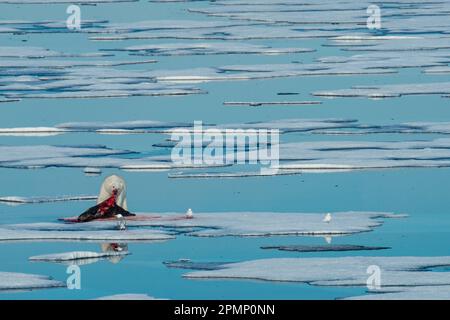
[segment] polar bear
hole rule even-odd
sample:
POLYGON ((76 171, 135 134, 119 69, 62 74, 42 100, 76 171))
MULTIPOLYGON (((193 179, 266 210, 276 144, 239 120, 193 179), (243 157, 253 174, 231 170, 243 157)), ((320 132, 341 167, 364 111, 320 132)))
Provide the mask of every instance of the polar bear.
POLYGON ((78 222, 87 222, 96 219, 102 219, 116 217, 136 216, 128 211, 128 207, 126 197, 126 185, 124 179, 116 175, 110 175, 103 182, 97 200, 97 205, 88 209, 78 217, 78 222))
POLYGON ((115 193, 117 197, 116 204, 126 210, 128 210, 127 202, 126 197, 126 185, 125 181, 122 177, 115 175, 111 175, 106 178, 103 182, 100 189, 99 195, 97 199, 97 205, 105 201, 109 198, 115 193))

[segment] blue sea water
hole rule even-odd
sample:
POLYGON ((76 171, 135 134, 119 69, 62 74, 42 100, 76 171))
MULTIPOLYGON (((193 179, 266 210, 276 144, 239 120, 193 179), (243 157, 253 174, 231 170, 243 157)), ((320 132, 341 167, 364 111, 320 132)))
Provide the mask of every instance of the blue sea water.
MULTIPOLYGON (((450 221, 447 217, 450 203, 447 193, 450 168, 381 170, 234 179, 170 179, 165 172, 120 172, 107 168, 100 177, 86 177, 80 168, 52 168, 28 170, 0 168, 0 196, 55 196, 75 194, 96 194, 104 177, 117 172, 126 179, 128 186, 128 202, 131 210, 137 212, 183 212, 190 207, 196 212, 257 211, 293 212, 382 211, 408 214, 408 218, 388 220, 380 227, 371 232, 334 238, 332 243, 384 246, 392 248, 383 251, 299 253, 260 249, 261 245, 324 244, 324 239, 319 237, 196 238, 182 235, 171 241, 146 244, 133 243, 128 245, 132 254, 116 264, 104 261, 82 267, 82 290, 54 289, 17 292, 0 292, 0 299, 89 299, 121 293, 143 293, 160 298, 177 299, 335 299, 366 293, 366 288, 342 287, 318 287, 305 284, 228 280, 190 280, 182 277, 189 270, 169 269, 162 262, 186 258, 202 262, 217 261, 231 262, 274 257, 322 257, 360 255, 415 256, 449 255, 450 221)), ((217 82, 198 84, 209 94, 175 97, 138 97, 107 99, 25 99, 17 103, 0 104, 0 127, 47 126, 76 121, 120 121, 141 119, 190 122, 199 119, 206 123, 234 123, 294 118, 349 118, 372 124, 391 124, 412 121, 450 121, 450 100, 434 96, 415 96, 384 100, 348 99, 323 100, 323 105, 298 107, 230 108, 222 106, 223 101, 269 101, 279 99, 277 92, 300 92, 298 96, 287 96, 282 99, 303 100, 316 99, 308 94, 312 91, 350 87, 355 84, 365 85, 442 80, 441 76, 423 75, 419 70, 411 69, 392 75, 306 77, 234 82, 217 82)), ((321 56, 344 55, 338 48, 323 47, 324 39, 304 40, 265 40, 249 42, 277 47, 311 47, 317 52, 271 56, 247 55, 156 57, 159 63, 145 67, 151 69, 175 69, 242 64, 285 63, 297 60, 307 63, 321 56)), ((0 243, 0 271, 19 272, 48 275, 63 282, 67 278, 66 266, 47 263, 30 263, 27 258, 34 255, 79 250, 98 250, 99 244, 78 242, 21 242, 17 243, 0 243)), ((158 19, 215 19, 196 14, 189 14, 185 9, 205 5, 200 2, 163 4, 140 1, 136 3, 108 4, 82 7, 83 19, 105 19, 115 22, 125 22, 158 19)), ((164 154, 168 151, 153 148, 152 144, 163 140, 164 136, 157 134, 131 135, 101 135, 89 133, 71 133, 63 135, 46 137, 0 137, 0 145, 64 145, 99 144, 114 148, 129 149, 151 155, 164 154)), ((0 34, 0 46, 38 46, 66 52, 94 52, 123 45, 117 42, 91 42, 86 34, 0 34)), ((53 221, 60 217, 77 215, 93 203, 89 202, 62 202, 58 203, 14 206, 0 205, 0 220, 1 224, 53 221)), ((0 20, 66 20, 66 5, 30 5, 0 4, 0 20)), ((432 140, 439 135, 414 135, 324 136, 293 133, 282 137, 282 141, 343 140, 432 140)), ((129 40, 126 44, 177 42, 175 40, 129 40)), ((113 59, 127 58, 126 54, 118 53, 113 59)), ((125 66, 131 69, 143 66, 125 66)))

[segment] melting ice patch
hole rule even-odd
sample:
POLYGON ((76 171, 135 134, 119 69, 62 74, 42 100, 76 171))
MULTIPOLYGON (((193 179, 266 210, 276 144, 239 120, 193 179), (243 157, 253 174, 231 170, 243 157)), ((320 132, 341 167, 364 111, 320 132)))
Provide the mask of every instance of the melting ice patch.
POLYGON ((312 133, 316 134, 343 135, 353 135, 376 134, 386 133, 409 134, 450 134, 450 122, 406 122, 406 123, 387 125, 378 125, 356 124, 353 128, 333 129, 317 130, 312 133))
POLYGON ((79 122, 65 123, 59 124, 55 127, 61 130, 80 131, 89 131, 106 132, 110 131, 115 132, 118 130, 123 133, 131 133, 135 132, 140 133, 160 131, 163 129, 181 127, 190 127, 193 125, 190 123, 176 122, 166 122, 150 120, 138 120, 134 121, 112 122, 79 122))
POLYGON ((432 286, 425 286, 403 287, 396 287, 384 288, 378 292, 371 291, 366 295, 350 297, 345 299, 352 300, 450 300, 450 285, 434 285, 432 286))
POLYGON ((114 251, 102 252, 78 251, 73 252, 69 252, 43 255, 33 256, 29 258, 30 261, 39 262, 54 262, 58 263, 71 262, 79 260, 84 260, 106 258, 129 255, 129 251, 124 251, 118 252, 114 251))
POLYGON ((352 97, 375 98, 387 98, 400 97, 406 95, 438 95, 445 96, 450 95, 450 82, 436 82, 434 83, 423 83, 401 84, 365 86, 356 86, 349 89, 344 89, 329 91, 318 91, 311 93, 316 96, 327 97, 352 97))
POLYGON ((30 290, 52 288, 59 288, 64 287, 67 285, 60 281, 53 280, 51 277, 40 275, 28 274, 22 273, 4 272, 0 272, 0 290, 14 291, 15 290, 30 290))
POLYGON ((87 201, 96 200, 98 196, 92 195, 80 195, 78 196, 67 196, 45 197, 26 197, 12 196, 0 197, 0 203, 4 203, 10 205, 32 204, 45 203, 59 202, 72 201, 87 201))
POLYGON ((274 55, 296 53, 314 52, 314 49, 304 48, 274 48, 269 46, 240 43, 227 42, 221 43, 215 43, 174 43, 160 44, 138 45, 126 47, 122 49, 115 49, 112 51, 125 51, 135 55, 158 56, 198 55, 234 54, 253 54, 274 55))
POLYGON ((253 107, 266 106, 283 106, 314 105, 318 105, 323 103, 320 101, 264 101, 254 101, 250 102, 234 101, 227 101, 223 103, 223 105, 228 106, 249 106, 253 107))
POLYGON ((203 25, 203 28, 195 27, 190 27, 194 21, 190 21, 188 25, 184 28, 176 28, 158 29, 150 31, 145 31, 122 33, 111 32, 110 34, 94 35, 90 37, 91 40, 98 41, 114 41, 137 40, 165 39, 184 40, 223 40, 227 41, 248 40, 283 39, 303 39, 327 37, 334 37, 340 35, 340 31, 328 30, 311 30, 304 32, 306 30, 298 30, 292 26, 251 23, 242 24, 240 25, 216 26, 208 27, 203 25))
POLYGON ((70 241, 90 241, 94 242, 103 241, 121 241, 125 242, 146 241, 157 241, 173 239, 173 236, 157 230, 128 230, 124 231, 114 230, 81 231, 53 231, 43 230, 39 231, 35 230, 17 229, 12 229, 0 228, 0 241, 70 241))
POLYGON ((168 261, 164 262, 165 265, 170 268, 188 269, 195 270, 216 270, 221 269, 224 264, 227 264, 224 262, 194 262, 188 259, 180 259, 176 261, 168 261))
POLYGON ((82 58, 84 57, 89 58, 109 56, 111 55, 107 53, 98 53, 76 54, 69 54, 55 51, 47 49, 40 47, 6 47, 2 46, 0 49, 0 58, 27 58, 31 59, 44 58, 72 58, 77 57, 82 58))
POLYGON ((341 245, 337 244, 335 245, 291 245, 269 246, 264 246, 260 248, 265 249, 276 249, 281 251, 302 252, 322 252, 343 251, 357 251, 376 250, 380 250, 389 249, 389 247, 368 246, 358 245, 341 245))
POLYGON ((50 127, 22 127, 20 128, 0 128, 0 136, 32 136, 37 137, 52 136, 65 133, 67 130, 50 127))
MULTIPOLYGON (((98 160, 96 157, 102 156, 121 155, 133 153, 129 151, 109 149, 103 146, 58 146, 38 145, 36 146, 0 146, 0 166, 10 167, 8 166, 21 166, 20 162, 31 162, 36 161, 34 166, 39 167, 37 163, 41 161, 45 162, 53 159, 57 159, 70 161, 72 158, 75 162, 86 157, 93 157, 98 160)), ((31 163, 30 167, 34 165, 31 163)))

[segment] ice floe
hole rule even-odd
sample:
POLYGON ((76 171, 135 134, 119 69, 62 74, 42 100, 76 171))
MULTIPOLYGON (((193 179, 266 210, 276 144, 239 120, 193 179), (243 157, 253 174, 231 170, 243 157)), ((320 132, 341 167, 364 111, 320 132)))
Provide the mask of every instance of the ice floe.
MULTIPOLYGON (((286 175, 290 174, 341 172, 356 170, 407 168, 438 168, 450 166, 450 141, 447 137, 433 140, 401 141, 388 141, 384 142, 370 141, 317 141, 282 143, 278 144, 279 156, 279 164, 272 164, 271 170, 258 171, 251 167, 246 167, 246 171, 201 172, 187 172, 183 171, 169 174, 170 178, 229 178, 255 176, 286 175)), ((224 162, 237 166, 236 159, 257 159, 259 150, 255 149, 244 150, 239 149, 224 155, 224 162)))
MULTIPOLYGON (((112 122, 73 122, 57 124, 55 127, 32 127, 0 128, 0 135, 26 135, 57 134, 79 132, 113 133, 130 134, 135 133, 139 134, 144 133, 163 133, 170 134, 175 130, 182 128, 191 131, 194 123, 173 122, 169 122, 150 120, 136 120, 134 121, 112 122)), ((205 129, 209 129, 213 128, 220 129, 277 129, 285 133, 290 132, 308 132, 317 130, 334 129, 344 129, 359 128, 357 120, 351 119, 312 119, 301 118, 297 119, 284 119, 246 123, 218 124, 220 125, 206 124, 203 125, 205 129)), ((293 102, 285 102, 289 104, 293 102)))
POLYGON ((144 224, 150 226, 156 226, 178 230, 183 230, 187 228, 199 228, 192 231, 187 231, 187 235, 206 237, 229 236, 262 236, 285 235, 331 235, 348 234, 369 231, 381 224, 381 219, 388 218, 403 217, 400 215, 394 215, 389 213, 371 212, 343 212, 334 214, 335 218, 332 224, 323 224, 321 214, 307 213, 287 213, 265 212, 227 212, 219 213, 197 213, 193 219, 175 219, 162 215, 162 219, 158 219, 142 222, 136 222, 136 224, 144 224))
POLYGON ((369 291, 369 294, 364 295, 345 298, 345 299, 350 300, 450 300, 450 285, 433 285, 431 286, 397 287, 383 288, 375 292, 369 291))
POLYGON ((125 242, 146 241, 157 241, 173 239, 173 236, 157 230, 128 230, 124 231, 114 230, 98 230, 94 232, 90 231, 51 231, 43 230, 39 231, 35 230, 17 229, 12 229, 0 228, 0 241, 53 241, 90 241, 94 242, 105 241, 121 241, 125 242))
POLYGON ((110 56, 112 54, 104 53, 98 53, 76 54, 69 54, 55 51, 47 49, 40 47, 10 47, 0 46, 0 58, 27 58, 31 59, 44 58, 72 58, 76 57, 83 58, 90 58, 110 56))
POLYGON ((379 124, 375 125, 361 124, 357 124, 352 128, 343 129, 319 130, 312 132, 316 134, 345 135, 352 135, 375 134, 387 133, 410 134, 450 134, 450 123, 442 121, 443 122, 410 122, 388 125, 379 124))
POLYGON ((101 252, 79 251, 75 251, 73 252, 69 252, 53 254, 42 255, 34 256, 30 257, 29 260, 35 262, 53 262, 60 263, 75 262, 81 260, 99 259, 104 258, 108 258, 127 255, 130 253, 127 251, 118 251, 120 252, 113 251, 101 252))
POLYGON ((97 300, 163 300, 148 295, 146 294, 138 294, 128 293, 126 294, 119 294, 101 297, 96 299, 97 300))
MULTIPOLYGON (((149 170, 165 170, 178 167, 179 166, 169 163, 170 157, 162 157, 158 159, 154 157, 128 158, 118 156, 132 155, 136 155, 136 152, 124 150, 115 150, 102 146, 59 146, 38 145, 34 146, 0 146, 0 167, 29 169, 34 168, 61 167, 84 168, 88 167, 103 168, 133 169, 136 170, 142 169, 149 170)), ((188 167, 202 167, 199 165, 187 166, 188 167)))
POLYGON ((136 132, 140 133, 151 132, 159 132, 163 129, 172 128, 187 127, 191 127, 193 124, 178 122, 166 122, 150 120, 138 120, 134 121, 114 122, 83 122, 63 123, 56 126, 57 130, 83 131, 87 131, 108 132, 108 130, 121 130, 121 132, 136 132))
POLYGON ((216 270, 221 269, 224 264, 227 264, 224 262, 195 262, 188 259, 180 259, 176 261, 168 261, 164 262, 165 265, 170 268, 186 269, 197 270, 216 270))
POLYGON ((202 27, 188 27, 197 21, 193 20, 184 28, 165 28, 148 31, 121 33, 110 32, 110 34, 92 35, 90 39, 96 41, 114 41, 137 40, 167 39, 176 40, 200 40, 204 41, 215 40, 224 40, 228 41, 278 39, 302 39, 332 37, 340 35, 340 31, 328 30, 313 30, 306 32, 303 30, 298 30, 291 26, 278 25, 274 27, 269 26, 266 24, 248 23, 239 25, 219 26, 208 27, 206 24, 202 27))
POLYGON ((100 168, 87 167, 83 169, 84 174, 87 176, 97 176, 101 175, 102 171, 100 168))
POLYGON ((174 43, 160 44, 138 45, 126 47, 122 49, 116 49, 112 51, 125 51, 135 55, 158 56, 200 55, 231 54, 253 54, 274 55, 296 53, 314 52, 315 50, 307 48, 277 48, 261 45, 256 45, 241 43, 226 42, 222 43, 215 43, 174 43))
MULTIPOLYGON (((295 132, 306 132, 323 129, 348 128, 354 128, 357 124, 357 120, 351 119, 327 118, 329 119, 311 119, 301 118, 297 119, 284 119, 265 121, 258 121, 243 123, 238 123, 222 124, 214 126, 205 126, 206 130, 212 127, 220 130, 229 129, 279 129, 282 133, 295 132)), ((169 129, 165 132, 169 134, 174 131, 169 129)))
POLYGON ((256 101, 248 102, 241 102, 227 101, 223 103, 223 105, 228 106, 249 106, 253 107, 264 106, 286 106, 307 105, 318 105, 323 103, 320 101, 272 101, 260 102, 256 101))
POLYGON ((23 273, 5 272, 0 272, 0 290, 10 291, 21 290, 33 290, 37 289, 58 288, 65 287, 66 283, 60 281, 54 280, 50 277, 42 275, 27 274, 23 273))
POLYGON ((143 217, 149 215, 150 219, 130 220, 126 224, 131 227, 150 227, 150 230, 131 230, 123 233, 111 230, 116 228, 116 221, 95 221, 87 223, 66 224, 62 223, 36 223, 9 225, 3 225, 0 229, 0 240, 18 239, 22 236, 26 238, 46 239, 50 238, 63 239, 65 235, 72 239, 84 237, 88 240, 92 238, 99 240, 107 240, 110 233, 112 240, 125 240, 128 232, 130 239, 139 240, 139 236, 145 236, 164 239, 170 239, 169 232, 181 233, 191 236, 210 237, 233 236, 264 236, 287 235, 343 235, 369 231, 382 224, 383 219, 390 218, 401 218, 405 215, 379 212, 339 212, 333 213, 333 220, 330 224, 322 222, 323 214, 315 213, 246 212, 215 212, 213 213, 196 213, 193 219, 188 219, 183 215, 172 213, 150 214, 138 214, 143 217), (169 233, 160 232, 154 228, 165 230, 169 233))
POLYGON ((56 202, 75 201, 87 201, 96 200, 98 196, 92 195, 80 195, 78 196, 66 196, 44 197, 26 197, 12 196, 0 197, 0 203, 3 203, 11 205, 29 204, 46 203, 56 202))
POLYGON ((357 245, 343 245, 338 244, 334 245, 291 245, 269 246, 262 246, 261 249, 276 249, 281 251, 304 252, 318 252, 339 251, 359 251, 374 250, 378 250, 391 249, 388 247, 369 246, 357 245))
POLYGON ((139 0, 77 0, 73 1, 69 0, 0 0, 0 5, 1 3, 10 4, 68 4, 66 3, 73 4, 91 4, 112 3, 131 2, 135 2, 139 0))
POLYGON ((14 165, 14 163, 18 163, 22 161, 36 161, 56 158, 61 159, 85 157, 104 156, 130 154, 130 151, 116 150, 109 149, 103 146, 59 146, 37 145, 35 146, 0 146, 0 165, 5 166, 14 165))
POLYGON ((36 136, 34 137, 51 136, 61 134, 67 132, 67 130, 50 127, 24 127, 20 128, 0 128, 0 136, 36 136))
POLYGON ((327 97, 353 97, 376 98, 387 98, 400 97, 406 95, 442 95, 440 96, 450 95, 450 82, 435 82, 433 83, 422 83, 400 84, 373 86, 356 86, 349 89, 342 89, 330 91, 318 91, 311 93, 316 96, 327 97))
POLYGON ((255 260, 221 265, 221 269, 200 271, 195 271, 184 275, 184 277, 194 279, 214 278, 219 279, 250 279, 257 280, 307 283, 311 285, 324 286, 366 286, 369 275, 368 268, 375 265, 380 271, 380 291, 391 288, 402 287, 410 287, 420 292, 420 286, 441 286, 450 284, 450 273, 429 271, 428 269, 433 267, 450 265, 450 257, 415 257, 411 256, 381 257, 368 257, 356 256, 354 257, 319 258, 279 258, 255 260))

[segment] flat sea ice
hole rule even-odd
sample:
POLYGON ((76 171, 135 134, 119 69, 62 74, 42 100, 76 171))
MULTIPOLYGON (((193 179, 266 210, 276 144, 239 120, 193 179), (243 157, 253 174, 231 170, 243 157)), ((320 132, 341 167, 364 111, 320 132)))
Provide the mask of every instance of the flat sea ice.
POLYGON ((41 275, 28 274, 22 273, 4 272, 0 272, 0 291, 3 290, 11 291, 18 290, 32 290, 36 289, 57 288, 65 287, 66 283, 60 281, 54 280, 50 277, 41 275))
POLYGON ((134 230, 118 231, 109 230, 87 231, 45 231, 11 229, 0 228, 0 241, 97 241, 122 241, 126 242, 143 241, 156 241, 173 239, 173 237, 163 232, 156 230, 134 230))
POLYGON ((288 235, 344 235, 370 231, 382 224, 384 219, 405 217, 404 215, 381 212, 338 212, 332 213, 332 219, 329 223, 323 222, 324 213, 290 213, 268 212, 216 212, 212 213, 196 213, 192 219, 185 218, 184 214, 168 213, 138 213, 144 219, 127 221, 127 225, 134 228, 125 232, 113 231, 118 224, 114 221, 96 221, 85 223, 66 224, 62 223, 35 223, 8 225, 3 225, 0 229, 0 240, 41 239, 89 239, 104 240, 110 239, 119 240, 136 240, 167 239, 174 238, 169 233, 178 233, 191 236, 210 237, 233 236, 265 236, 288 235), (151 229, 150 227, 167 230, 167 232, 151 229), (138 227, 147 227, 147 229, 135 229, 138 227))
POLYGON ((41 262, 68 262, 72 261, 89 259, 104 258, 129 255, 129 251, 122 251, 118 252, 114 251, 101 252, 79 251, 75 251, 73 252, 66 252, 62 253, 52 254, 33 256, 29 258, 30 261, 41 262))
POLYGON ((361 246, 363 245, 343 245, 337 244, 335 245, 291 245, 269 246, 264 246, 260 248, 265 249, 276 249, 281 251, 302 252, 320 252, 341 251, 355 251, 376 250, 380 250, 389 249, 389 247, 361 246))
POLYGON ((429 271, 428 269, 433 267, 450 265, 450 257, 415 257, 411 256, 379 257, 360 257, 310 258, 279 258, 256 260, 222 265, 221 269, 204 271, 196 271, 183 275, 187 278, 196 279, 245 279, 288 282, 298 282, 321 286, 367 286, 368 270, 376 268, 380 270, 381 282, 380 292, 387 289, 401 287, 414 288, 415 292, 420 292, 420 286, 442 286, 450 284, 450 273, 429 271))

